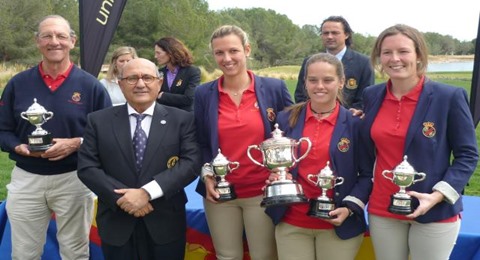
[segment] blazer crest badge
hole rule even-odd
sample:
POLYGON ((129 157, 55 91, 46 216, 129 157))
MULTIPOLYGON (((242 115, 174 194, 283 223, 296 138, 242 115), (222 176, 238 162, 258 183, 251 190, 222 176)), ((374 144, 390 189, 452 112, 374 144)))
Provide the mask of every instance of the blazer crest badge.
POLYGON ((347 138, 341 138, 337 145, 338 150, 341 152, 347 152, 349 150, 351 141, 347 138))
POLYGON ((435 136, 436 132, 436 130, 433 122, 424 122, 423 124, 422 133, 425 137, 429 138, 433 138, 435 136))
POLYGON ((355 78, 349 78, 347 81, 346 88, 349 89, 356 89, 358 86, 358 84, 355 78))

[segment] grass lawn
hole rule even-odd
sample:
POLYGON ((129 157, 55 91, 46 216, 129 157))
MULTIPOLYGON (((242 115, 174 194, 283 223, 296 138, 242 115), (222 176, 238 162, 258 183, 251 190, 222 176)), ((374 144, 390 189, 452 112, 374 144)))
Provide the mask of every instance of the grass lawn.
MULTIPOLYGON (((429 73, 428 76, 432 79, 449 84, 465 88, 468 92, 470 91, 472 74, 471 72, 454 72, 450 73, 429 73)), ((270 68, 258 71, 257 74, 267 76, 280 78, 285 80, 293 99, 293 95, 296 83, 296 73, 298 73, 299 67, 292 68, 292 66, 287 66, 289 67, 270 68)), ((3 152, 0 152, 0 201, 6 199, 6 184, 9 184, 11 170, 13 167, 13 162, 9 159, 7 154, 3 152)), ((477 163, 477 167, 468 185, 465 190, 465 195, 480 196, 480 169, 477 163)), ((480 143, 480 131, 477 127, 477 143, 480 143)), ((382 79, 377 79, 377 83, 385 80, 382 79)), ((2 89, 0 87, 0 94, 2 89)))

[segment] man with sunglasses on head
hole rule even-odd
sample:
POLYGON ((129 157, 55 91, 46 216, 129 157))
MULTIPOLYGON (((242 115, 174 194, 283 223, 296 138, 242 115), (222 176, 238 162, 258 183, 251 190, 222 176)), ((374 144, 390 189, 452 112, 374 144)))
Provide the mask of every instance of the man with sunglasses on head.
POLYGON ((50 15, 43 18, 38 25, 38 30, 35 34, 35 43, 43 58, 38 65, 17 74, 7 84, 0 99, 0 146, 15 163, 8 188, 6 208, 11 227, 12 252, 11 258, 15 260, 40 259, 43 252, 48 226, 54 213, 57 229, 57 237, 61 259, 89 259, 89 235, 94 212, 94 194, 77 178, 77 151, 81 144, 88 113, 111 106, 110 98, 100 82, 93 76, 74 65, 70 58, 70 52, 74 47, 77 37, 66 19, 57 15, 50 15), (42 128, 49 131, 52 138, 29 137, 36 128, 35 123, 39 119, 43 120, 42 128), (52 112, 53 116, 45 122, 49 113, 43 118, 32 113, 28 121, 22 115, 25 110, 28 116, 31 107, 34 111, 52 112))
MULTIPOLYGON (((353 31, 347 21, 342 16, 330 16, 323 21, 321 27, 321 37, 323 45, 327 52, 337 57, 343 64, 345 76, 345 85, 343 89, 343 106, 350 109, 361 110, 363 109, 362 93, 364 88, 374 84, 375 77, 374 70, 367 56, 351 49, 353 38, 353 31)), ((296 104, 307 99, 305 88, 305 64, 309 57, 303 61, 299 74, 294 96, 296 104)))
POLYGON ((96 219, 105 260, 155 259, 184 260, 186 235, 186 214, 185 205, 187 200, 184 188, 196 178, 200 168, 200 152, 197 144, 193 114, 177 108, 158 104, 156 100, 163 80, 154 63, 146 59, 138 58, 130 61, 122 69, 119 85, 127 101, 125 105, 112 107, 89 115, 83 144, 79 152, 78 176, 98 197, 98 211, 96 219))

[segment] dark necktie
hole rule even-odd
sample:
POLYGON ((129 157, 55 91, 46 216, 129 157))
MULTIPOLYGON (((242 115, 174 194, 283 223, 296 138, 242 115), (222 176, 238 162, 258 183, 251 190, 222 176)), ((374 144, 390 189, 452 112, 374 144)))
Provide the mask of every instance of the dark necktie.
POLYGON ((142 120, 148 115, 142 114, 131 114, 137 119, 136 126, 133 137, 133 147, 135 152, 136 164, 137 173, 139 173, 141 169, 142 165, 143 158, 146 146, 147 138, 145 131, 142 129, 141 124, 142 120))

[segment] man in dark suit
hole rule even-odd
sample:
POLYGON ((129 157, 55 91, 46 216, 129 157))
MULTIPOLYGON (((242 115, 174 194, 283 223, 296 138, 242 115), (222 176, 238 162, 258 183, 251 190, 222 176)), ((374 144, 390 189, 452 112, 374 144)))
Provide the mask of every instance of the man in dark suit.
POLYGON ((79 152, 78 175, 82 182, 98 196, 98 208, 96 219, 105 259, 153 259, 184 260, 186 236, 186 217, 185 204, 187 200, 184 188, 196 178, 196 173, 201 167, 194 123, 193 114, 179 109, 158 104, 156 98, 163 80, 157 70, 155 64, 145 59, 138 58, 131 61, 124 66, 119 84, 128 104, 107 109, 89 115, 83 143, 79 152), (144 140, 145 147, 140 143, 135 143, 139 132, 144 140), (147 115, 144 119, 139 121, 136 117, 147 115))
MULTIPOLYGON (((329 53, 341 60, 344 67, 345 79, 345 85, 343 89, 343 105, 347 108, 352 108, 358 110, 363 110, 362 93, 365 87, 369 86, 374 84, 375 76, 373 68, 368 57, 349 48, 352 43, 353 31, 347 21, 342 16, 331 16, 324 20, 321 26, 321 35, 322 41, 327 53, 329 53)), ((308 56, 303 62, 298 77, 297 85, 294 96, 296 104, 307 99, 305 91, 305 66, 308 56)))

